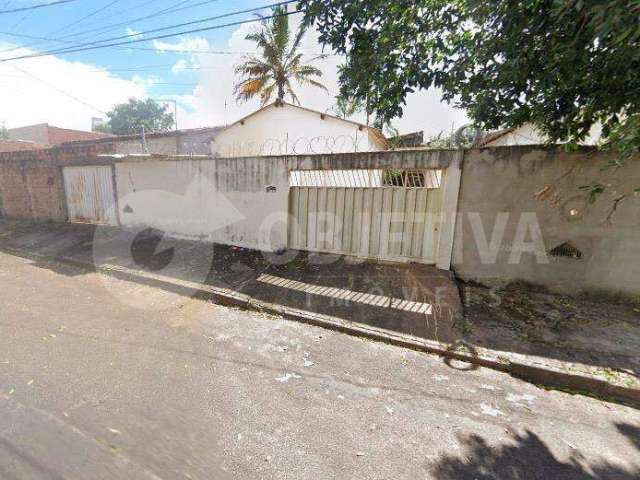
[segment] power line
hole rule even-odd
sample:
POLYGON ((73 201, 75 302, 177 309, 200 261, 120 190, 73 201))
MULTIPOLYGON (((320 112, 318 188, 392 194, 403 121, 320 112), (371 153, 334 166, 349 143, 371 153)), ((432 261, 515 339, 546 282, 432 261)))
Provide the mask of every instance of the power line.
MULTIPOLYGON (((165 31, 196 24, 204 23, 247 13, 251 13, 262 10, 266 8, 271 8, 286 5, 297 1, 299 0, 287 0, 285 1, 244 10, 231 12, 202 19, 149 30, 105 39, 99 39, 93 42, 77 44, 69 49, 81 48, 87 46, 98 45, 102 43, 131 38, 140 38, 151 33, 165 31)), ((65 53, 68 49, 61 49, 60 50, 48 52, 51 54, 65 53)))
MULTIPOLYGON (((124 50, 154 51, 155 52, 167 52, 179 54, 201 54, 224 55, 246 55, 256 53, 253 51, 241 51, 223 50, 201 49, 191 49, 138 47, 129 46, 125 47, 117 47, 124 50)), ((37 36, 0 31, 0 35, 4 35, 27 39, 44 40, 77 46, 80 45, 74 42, 37 36)), ((301 52, 308 55, 340 56, 339 54, 333 53, 301 52)), ((12 50, 26 49, 29 46, 21 46, 6 50, 0 51, 0 53, 12 50)))
MULTIPOLYGON (((149 15, 144 16, 113 24, 84 31, 78 32, 63 36, 58 39, 46 39, 49 41, 60 41, 63 39, 75 37, 89 33, 100 32, 106 32, 114 30, 119 27, 132 24, 137 22, 186 9, 191 8, 218 1, 219 0, 206 0, 194 5, 190 5, 182 7, 180 6, 192 0, 183 0, 169 7, 149 15)), ((7 52, 23 48, 27 48, 41 44, 42 42, 36 42, 31 44, 12 48, 0 51, 0 53, 7 52)), ((140 8, 156 1, 157 0, 150 0, 140 4, 136 8, 140 8)))
POLYGON ((51 33, 53 34, 71 28, 79 23, 80 23, 89 18, 90 18, 107 9, 113 5, 121 1, 122 0, 113 0, 105 5, 84 16, 79 19, 67 24, 51 33))
MULTIPOLYGON (((61 37, 62 39, 74 37, 90 33, 100 32, 103 33, 111 31, 123 26, 128 26, 132 24, 160 16, 208 4, 217 2, 219 0, 205 0, 193 5, 189 5, 183 6, 184 4, 194 0, 183 0, 171 6, 151 14, 104 26, 80 32, 78 32, 61 37)), ((148 2, 143 5, 149 4, 148 2)))
POLYGON ((34 79, 37 80, 62 94, 99 112, 105 115, 107 113, 95 106, 61 89, 55 85, 13 64, 9 65, 19 71, 20 71, 34 79))
MULTIPOLYGON (((302 12, 305 10, 295 10, 295 11, 263 17, 260 19, 253 19, 234 22, 178 32, 146 38, 141 38, 120 42, 95 45, 99 42, 93 42, 87 45, 94 45, 80 48, 73 48, 56 51, 50 51, 34 54, 0 59, 0 63, 21 59, 34 58, 92 50, 143 42, 154 40, 159 40, 187 34, 209 31, 260 21, 272 19, 281 16, 288 16, 302 12)), ((140 34, 126 36, 129 38, 139 36, 140 34)), ((290 0, 289 3, 296 0, 290 0)), ((100 42, 108 41, 107 39, 100 42)))
POLYGON ((57 5, 64 4, 76 1, 77 0, 59 0, 49 3, 39 4, 27 7, 24 7, 7 10, 0 11, 0 14, 4 14, 25 11, 36 9, 53 6, 57 5))

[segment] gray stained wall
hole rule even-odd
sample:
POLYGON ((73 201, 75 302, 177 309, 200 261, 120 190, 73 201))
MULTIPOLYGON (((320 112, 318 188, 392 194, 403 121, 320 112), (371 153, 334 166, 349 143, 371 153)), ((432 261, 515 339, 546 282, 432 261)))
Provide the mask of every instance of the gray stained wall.
POLYGON ((461 278, 493 285, 519 280, 540 284, 556 291, 571 293, 590 291, 622 292, 634 295, 640 294, 640 198, 632 192, 640 186, 640 158, 629 161, 625 167, 601 170, 613 156, 590 148, 567 154, 561 148, 543 149, 536 147, 501 147, 472 150, 465 153, 459 201, 459 212, 454 244, 453 267, 461 278), (590 203, 588 192, 579 188, 597 181, 609 187, 594 203, 590 203))
MULTIPOLYGON (((454 241, 453 268, 459 277, 491 285, 520 280, 543 285, 553 290, 571 293, 590 290, 640 295, 640 198, 632 192, 640 186, 640 164, 637 158, 621 168, 600 170, 613 156, 590 148, 567 154, 561 149, 526 146, 476 149, 465 151, 454 241), (578 188, 596 181, 608 185, 607 191, 594 203, 589 202, 588 193, 578 188), (627 195, 616 204, 614 199, 627 195)), ((286 247, 287 238, 286 214, 288 207, 289 185, 288 173, 292 170, 399 168, 447 168, 457 152, 413 150, 405 151, 230 159, 196 158, 173 156, 122 157, 99 155, 112 152, 110 144, 85 147, 63 148, 32 152, 12 152, 0 154, 0 195, 3 215, 22 218, 62 220, 66 217, 61 170, 65 165, 115 165, 121 223, 133 226, 149 223, 202 238, 256 248, 277 249, 286 247), (159 199, 151 192, 131 198, 131 193, 155 190, 164 190, 167 198, 159 199), (271 214, 274 228, 260 231, 260 225, 271 214), (204 235, 220 222, 224 223, 222 231, 213 236, 204 235), (174 211, 175 221, 169 214, 173 205, 180 206, 174 211), (234 207, 225 209, 224 197, 234 207), (128 200, 137 202, 125 207, 128 200)))

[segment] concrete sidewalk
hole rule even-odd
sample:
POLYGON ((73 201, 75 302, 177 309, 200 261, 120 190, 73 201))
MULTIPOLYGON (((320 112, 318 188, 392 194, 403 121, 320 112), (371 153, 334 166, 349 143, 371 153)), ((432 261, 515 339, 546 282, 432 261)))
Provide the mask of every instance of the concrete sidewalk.
POLYGON ((0 228, 0 247, 32 255, 54 258, 103 270, 140 275, 150 281, 164 281, 186 289, 185 293, 197 294, 201 290, 206 293, 208 286, 243 294, 261 302, 274 303, 294 309, 301 309, 399 333, 451 343, 458 339, 453 326, 462 319, 462 306, 456 282, 451 273, 439 270, 431 266, 415 264, 379 264, 374 262, 331 255, 309 255, 303 252, 287 252, 281 256, 241 248, 165 238, 161 231, 145 230, 137 233, 114 228, 80 224, 33 224, 4 222, 0 228))
POLYGON ((455 368, 468 369, 480 365, 507 372, 534 382, 611 398, 640 403, 640 385, 635 374, 602 376, 598 374, 604 365, 562 361, 557 355, 544 356, 544 352, 522 353, 517 350, 506 350, 498 340, 492 346, 490 330, 484 333, 482 342, 470 342, 457 284, 451 274, 428 266, 413 264, 382 264, 329 255, 310 255, 299 251, 275 255, 238 248, 164 238, 161 232, 150 230, 131 232, 109 227, 72 224, 33 224, 0 222, 0 250, 29 258, 41 266, 67 274, 68 269, 58 267, 53 259, 156 286, 181 294, 215 302, 268 311, 298 320, 422 351, 440 354, 454 361, 466 362, 455 368))

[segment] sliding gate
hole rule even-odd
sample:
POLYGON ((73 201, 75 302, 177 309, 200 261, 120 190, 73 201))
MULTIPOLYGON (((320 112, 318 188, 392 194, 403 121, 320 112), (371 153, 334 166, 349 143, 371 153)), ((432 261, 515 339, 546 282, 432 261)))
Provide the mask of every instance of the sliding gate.
POLYGON ((331 171, 291 171, 289 246, 295 249, 351 255, 384 260, 434 263, 442 199, 440 184, 442 175, 441 170, 335 170, 331 171))

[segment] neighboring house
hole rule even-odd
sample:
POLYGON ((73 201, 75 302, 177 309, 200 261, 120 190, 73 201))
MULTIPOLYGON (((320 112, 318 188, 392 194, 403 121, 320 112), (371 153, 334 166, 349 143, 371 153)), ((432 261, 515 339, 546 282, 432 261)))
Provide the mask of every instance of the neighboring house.
POLYGON ((424 142, 424 131, 418 131, 410 133, 399 135, 394 137, 388 138, 389 143, 395 148, 415 148, 423 146, 424 142))
POLYGON ((47 148, 47 145, 43 145, 32 142, 31 141, 15 140, 0 139, 0 153, 3 152, 29 151, 45 149, 47 148))
POLYGON ((16 128, 8 129, 8 135, 10 140, 18 140, 34 142, 43 145, 53 146, 75 141, 95 140, 110 137, 111 135, 102 133, 77 130, 60 128, 44 123, 16 128))
POLYGON ((325 113, 277 100, 230 125, 216 135, 211 144, 211 151, 215 156, 222 157, 260 156, 294 154, 337 153, 387 150, 389 144, 380 130, 349 120, 344 119, 325 113))
MULTIPOLYGON (((488 133, 478 142, 476 146, 481 147, 510 146, 535 145, 543 145, 547 143, 545 135, 540 132, 530 123, 526 123, 521 126, 516 128, 508 128, 488 133)), ((601 136, 601 128, 598 124, 591 128, 590 135, 580 144, 585 145, 597 145, 601 136)))
MULTIPOLYGON (((332 115, 282 102, 276 101, 226 127, 218 126, 154 133, 126 135, 116 135, 61 129, 44 124, 8 130, 11 138, 21 137, 45 148, 62 146, 77 147, 96 145, 102 151, 114 154, 211 155, 222 157, 258 156, 296 154, 361 152, 386 150, 390 148, 390 144, 380 130, 350 120, 346 120, 332 115)), ((412 143, 419 142, 423 136, 420 132, 401 138, 412 143)))
POLYGON ((106 138, 81 142, 74 142, 74 145, 89 144, 111 144, 113 153, 118 154, 143 154, 184 155, 211 155, 211 142, 225 127, 203 127, 205 128, 186 129, 155 133, 148 133, 143 136, 141 134, 112 136, 106 138))

